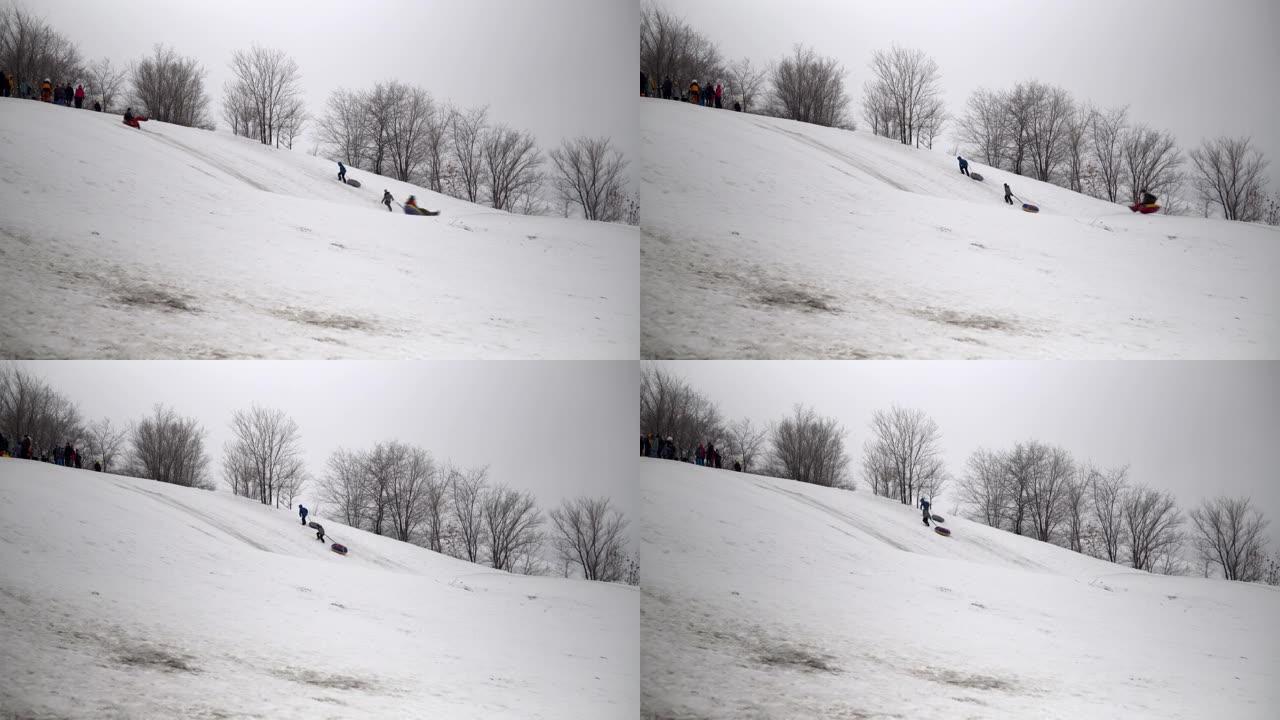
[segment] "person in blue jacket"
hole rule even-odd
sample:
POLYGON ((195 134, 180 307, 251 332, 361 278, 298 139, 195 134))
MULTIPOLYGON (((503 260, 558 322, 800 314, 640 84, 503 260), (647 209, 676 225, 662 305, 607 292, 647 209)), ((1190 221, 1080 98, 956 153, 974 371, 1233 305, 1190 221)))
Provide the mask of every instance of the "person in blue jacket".
POLYGON ((305 506, 299 505, 299 513, 301 520, 301 524, 305 526, 307 522, 306 518, 309 512, 305 506))
POLYGON ((338 177, 339 180, 345 183, 346 169, 342 162, 340 160, 338 163, 339 168, 338 177))
POLYGON ((926 526, 930 526, 930 503, 928 499, 921 497, 920 504, 923 514, 923 522, 926 526))
POLYGON ((961 156, 956 156, 959 163, 960 172, 968 177, 970 174, 968 168, 969 162, 961 156))

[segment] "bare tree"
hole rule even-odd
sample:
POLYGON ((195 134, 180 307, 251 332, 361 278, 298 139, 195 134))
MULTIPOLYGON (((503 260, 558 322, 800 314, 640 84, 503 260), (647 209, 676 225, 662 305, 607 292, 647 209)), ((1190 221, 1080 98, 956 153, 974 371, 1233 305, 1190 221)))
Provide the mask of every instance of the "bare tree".
POLYGON ((389 448, 395 464, 395 470, 389 490, 390 515, 394 538, 406 542, 413 541, 420 526, 426 520, 428 500, 438 485, 437 470, 433 458, 422 448, 409 446, 399 443, 392 443, 389 448))
POLYGON ((771 473, 778 477, 829 487, 840 486, 847 482, 847 470, 849 458, 844 447, 845 431, 835 418, 821 417, 812 409, 796 404, 792 416, 774 424, 771 430, 772 455, 770 459, 771 473))
POLYGON ((1067 527, 1069 549, 1076 552, 1084 553, 1083 541, 1085 537, 1088 517, 1089 479, 1094 472, 1090 469, 1078 467, 1065 485, 1062 496, 1062 505, 1063 517, 1067 527))
POLYGON ((437 469, 428 478, 421 499, 421 518, 425 532, 425 547, 436 552, 445 552, 444 542, 447 531, 448 517, 448 495, 450 479, 458 472, 451 466, 437 469))
POLYGON ((539 170, 542 160, 541 152, 537 149, 536 140, 531 134, 518 131, 502 124, 486 129, 482 140, 481 151, 485 171, 484 176, 490 206, 496 209, 511 211, 515 210, 519 199, 533 195, 543 180, 539 170))
POLYGON ((580 137, 563 141, 560 147, 551 151, 550 156, 554 170, 552 182, 559 197, 567 207, 574 206, 580 207, 586 220, 613 222, 623 219, 623 208, 616 200, 625 193, 626 177, 624 172, 628 164, 621 152, 613 148, 608 138, 594 138, 580 137))
POLYGON ((208 475, 209 459, 204 448, 205 432, 194 417, 181 417, 172 409, 156 404, 151 415, 132 424, 130 432, 131 449, 127 466, 129 475, 189 487, 212 490, 214 486, 208 475))
POLYGON ((1028 497, 1033 527, 1037 539, 1044 542, 1051 542, 1055 530, 1063 518, 1063 502, 1070 482, 1075 473, 1074 463, 1070 455, 1064 448, 1055 447, 1044 447, 1037 453, 1040 465, 1031 475, 1028 490, 1028 497))
POLYGON ((1142 123, 1128 129, 1122 139, 1121 150, 1128 183, 1131 202, 1138 203, 1144 191, 1158 194, 1178 181, 1177 167, 1183 162, 1174 137, 1168 133, 1157 131, 1142 123))
POLYGON ((749 58, 744 57, 728 66, 727 72, 733 92, 739 96, 743 112, 749 112, 752 107, 767 85, 767 81, 769 74, 768 68, 755 67, 749 58))
POLYGON ((104 418, 90 424, 87 429, 90 454, 97 457, 102 466, 103 472, 109 472, 112 465, 124 446, 128 435, 128 429, 115 427, 109 418, 104 418))
POLYGON ((1096 194, 1112 202, 1118 201, 1120 183, 1124 173, 1123 158, 1123 142, 1128 122, 1128 107, 1111 108, 1105 112, 1096 110, 1090 115, 1089 134, 1093 160, 1096 165, 1098 177, 1101 186, 1096 194))
POLYGON ((1227 580, 1250 582, 1262 579, 1265 567, 1267 541, 1264 533, 1269 524, 1260 511, 1252 506, 1249 498, 1218 497, 1206 500, 1190 513, 1194 531, 1196 549, 1204 562, 1217 564, 1227 580))
POLYGON ((326 106, 326 110, 317 123, 317 132, 320 143, 331 153, 353 167, 361 167, 368 155, 370 146, 370 130, 363 99, 360 93, 341 89, 331 92, 326 106))
POLYGON ((224 476, 235 494, 253 498, 266 505, 281 506, 280 490, 285 489, 295 492, 305 475, 299 428, 296 422, 281 410, 254 406, 248 409, 234 412, 230 425, 233 437, 224 446, 223 461, 224 476))
POLYGON ((914 505, 924 489, 939 489, 945 475, 941 444, 941 435, 937 424, 922 411, 893 406, 888 410, 875 411, 870 424, 872 436, 864 446, 864 479, 870 483, 875 494, 895 498, 903 504, 914 505))
POLYGON ((967 472, 959 481, 959 501, 970 508, 970 517, 993 527, 1003 527, 1010 514, 1010 488, 1005 471, 1005 460, 1001 453, 980 448, 972 453, 967 462, 967 472))
POLYGON ((231 122, 234 134, 256 138, 261 144, 280 146, 286 118, 297 110, 302 92, 299 65, 283 51, 254 45, 248 50, 238 50, 233 54, 230 66, 232 77, 224 86, 224 116, 231 122))
POLYGON ((1049 448, 1035 441, 1017 443, 1011 451, 1005 454, 1004 461, 1006 476, 1010 486, 1010 512, 1011 530, 1016 534, 1023 535, 1028 515, 1033 512, 1033 491, 1045 469, 1049 448))
POLYGON ((654 432, 661 438, 671 437, 677 450, 689 450, 705 440, 719 445, 725 436, 724 425, 717 406, 680 377, 657 366, 645 365, 641 371, 640 424, 642 430, 654 432))
POLYGON ((1260 151, 1251 147, 1251 139, 1247 137, 1238 138, 1221 137, 1203 142, 1201 147, 1191 151, 1190 155, 1195 171, 1195 185, 1200 197, 1206 204, 1218 204, 1227 220, 1254 221, 1263 218, 1265 203, 1265 189, 1268 182, 1265 171, 1269 164, 1260 151))
POLYGON ((849 125, 848 107, 850 100, 844 85, 846 71, 836 58, 821 56, 812 48, 796 45, 791 56, 782 59, 773 65, 770 76, 772 90, 769 103, 769 112, 778 117, 830 127, 843 127, 849 125))
POLYGON ((64 81, 84 74, 83 64, 78 48, 43 19, 14 4, 0 9, 0 67, 10 74, 14 84, 13 95, 19 95, 24 84, 33 91, 44 78, 64 81))
POLYGON ((46 450, 69 442, 76 444, 85 436, 84 425, 77 406, 38 376, 15 365, 0 365, 0 432, 14 439, 15 444, 27 435, 31 436, 34 451, 46 450))
POLYGON ((426 184, 429 189, 438 193, 444 193, 443 181, 446 174, 447 156, 450 120, 455 111, 450 108, 442 108, 433 102, 426 118, 425 130, 421 142, 421 152, 426 171, 426 184))
POLYGON ((894 137, 904 144, 920 146, 922 131, 937 132, 945 112, 941 99, 942 95, 940 70, 936 62, 922 51, 894 46, 888 50, 875 51, 869 66, 874 79, 870 80, 868 97, 888 110, 888 124, 884 129, 885 136, 894 137))
POLYGON ((542 536, 539 530, 543 520, 532 494, 515 490, 503 484, 486 490, 483 497, 481 515, 488 564, 494 569, 516 571, 515 563, 523 555, 528 554, 542 543, 542 536))
POLYGON ((483 504, 485 499, 488 467, 463 471, 455 471, 449 480, 450 496, 450 512, 459 545, 455 550, 456 555, 471 562, 479 562, 481 543, 483 535, 483 504))
POLYGON ((455 169, 446 183, 446 190, 452 195, 474 203, 479 201, 481 187, 484 180, 483 139, 488 123, 488 107, 484 106, 465 110, 455 110, 450 117, 449 143, 450 161, 455 169))
POLYGON ((1033 101, 1029 108, 1030 113, 1027 137, 1030 154, 1036 179, 1047 182, 1053 178, 1057 167, 1063 158, 1066 148, 1065 142, 1068 132, 1071 117, 1075 111, 1074 101, 1066 90, 1055 86, 1041 86, 1036 82, 1037 89, 1031 94, 1033 101))
POLYGON ((124 88, 128 77, 128 70, 124 68, 115 68, 109 58, 105 57, 92 63, 86 70, 90 92, 100 97, 100 101, 104 112, 112 112, 116 101, 124 88))
POLYGON ((766 444, 769 432, 768 428, 756 428, 748 417, 728 425, 725 435, 728 439, 728 448, 731 455, 739 458, 743 472, 749 472, 754 462, 766 444))
POLYGON ((182 57, 172 48, 156 45, 151 56, 136 61, 130 68, 133 102, 151 119, 191 127, 213 130, 213 123, 208 114, 209 99, 204 88, 205 72, 195 57, 182 57))
POLYGON ((1009 123, 1006 111, 1006 100, 1003 94, 979 88, 971 95, 967 103, 966 113, 960 118, 957 126, 958 138, 966 147, 986 164, 992 167, 1001 167, 1009 142, 1009 123))
POLYGON ((364 526, 369 504, 369 487, 365 478, 363 454, 339 448, 330 455, 326 474, 319 479, 319 498, 327 504, 336 507, 341 521, 352 527, 360 528, 364 526))
POLYGON ((1043 102, 1047 87, 1035 81, 1016 84, 1012 91, 1004 94, 1005 104, 1005 112, 1009 120, 1009 130, 1007 137, 1009 145, 1006 153, 1010 163, 1010 169, 1021 176, 1032 144, 1032 137, 1037 107, 1043 102))
POLYGON ((1081 107, 1075 107, 1066 119, 1066 124, 1062 139, 1063 155, 1067 171, 1067 187, 1076 192, 1084 192, 1083 180, 1086 162, 1089 152, 1089 140, 1090 120, 1093 110, 1081 107))
POLYGON ((1176 546, 1180 540, 1178 528, 1182 521, 1181 514, 1177 508, 1175 499, 1171 493, 1139 485, 1128 488, 1122 502, 1123 526, 1129 553, 1129 564, 1136 569, 1153 571, 1158 557, 1176 546))
POLYGON ((423 88, 406 86, 391 82, 388 93, 391 104, 387 132, 390 158, 395 179, 408 182, 418 174, 418 170, 426 158, 427 143, 432 119, 436 112, 434 100, 423 88))
POLYGON ((1103 558, 1111 562, 1118 562, 1123 532, 1123 503, 1128 491, 1128 466, 1120 466, 1104 473, 1094 470, 1089 478, 1091 506, 1093 518, 1097 525, 1103 558))
POLYGON ((581 497, 564 501, 561 506, 549 512, 553 528, 553 543, 560 558, 566 566, 577 565, 587 580, 613 582, 623 579, 627 570, 626 537, 625 533, 628 523, 621 511, 612 506, 609 498, 581 497))

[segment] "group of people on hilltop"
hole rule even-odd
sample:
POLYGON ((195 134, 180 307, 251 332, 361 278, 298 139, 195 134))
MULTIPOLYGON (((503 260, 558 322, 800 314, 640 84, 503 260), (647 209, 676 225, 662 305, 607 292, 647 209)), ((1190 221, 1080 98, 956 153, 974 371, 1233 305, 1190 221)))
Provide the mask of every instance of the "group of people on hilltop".
MULTIPOLYGON (((70 84, 55 83, 46 78, 33 87, 27 81, 18 86, 18 80, 7 71, 0 71, 0 97, 14 97, 35 100, 68 107, 83 109, 86 98, 86 91, 82 83, 74 86, 70 84)), ((101 101, 95 100, 92 107, 96 111, 102 112, 101 101)))
MULTIPOLYGON (((691 462, 699 466, 722 468, 722 456, 712 442, 700 443, 692 452, 679 450, 671 436, 663 437, 651 433, 642 433, 640 437, 640 456, 645 457, 691 462)), ((735 461, 732 470, 742 472, 741 462, 735 461)))
MULTIPOLYGON (((64 445, 41 451, 37 449, 30 435, 26 435, 14 446, 4 434, 0 433, 0 457, 7 457, 44 462, 67 467, 82 468, 82 456, 79 450, 68 441, 64 445)), ((93 467, 95 471, 102 472, 102 467, 100 461, 95 461, 93 467)))
MULTIPOLYGON (((650 97, 687 102, 701 106, 723 109, 725 87, 720 81, 712 85, 703 85, 696 79, 692 80, 688 88, 677 93, 672 78, 668 76, 659 84, 644 71, 640 72, 640 92, 642 97, 650 97)), ((741 113, 741 102, 735 101, 732 108, 741 113)))

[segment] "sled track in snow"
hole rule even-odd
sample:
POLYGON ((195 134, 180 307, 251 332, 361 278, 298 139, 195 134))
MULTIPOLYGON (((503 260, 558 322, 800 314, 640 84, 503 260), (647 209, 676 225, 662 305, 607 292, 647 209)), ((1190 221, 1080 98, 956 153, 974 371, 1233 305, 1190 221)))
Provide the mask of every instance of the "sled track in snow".
POLYGON ((874 167, 856 159, 846 153, 797 131, 788 130, 769 123, 756 122, 759 127, 781 134, 803 144, 843 160, 848 165, 900 191, 911 192, 908 188, 878 171, 874 167))
POLYGON ((782 494, 834 517, 854 528, 869 535, 894 548, 906 552, 913 552, 910 548, 887 536, 871 529, 853 517, 809 497, 801 493, 771 486, 767 484, 758 482, 754 484, 763 489, 782 494))
POLYGON ((116 482, 118 487, 150 497, 169 506, 189 514, 207 523, 213 527, 237 539, 258 550, 266 552, 272 552, 269 548, 253 539, 229 527, 221 521, 209 515, 161 493, 131 486, 127 484, 116 482))
POLYGON ((156 138, 162 142, 182 151, 203 161, 232 177, 243 182, 256 189, 265 192, 275 192, 270 189, 238 171, 234 166, 212 157, 181 142, 162 133, 156 132, 147 132, 146 136, 156 138))

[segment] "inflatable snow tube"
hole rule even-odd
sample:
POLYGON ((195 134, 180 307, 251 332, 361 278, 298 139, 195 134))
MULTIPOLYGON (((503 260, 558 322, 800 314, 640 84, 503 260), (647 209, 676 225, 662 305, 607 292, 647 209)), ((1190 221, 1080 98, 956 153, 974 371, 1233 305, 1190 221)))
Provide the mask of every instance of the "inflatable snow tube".
POLYGON ((1025 211, 1031 213, 1038 213, 1039 211, 1038 206, 1028 203, 1023 203, 1022 208, 1025 211))
POLYGON ((972 179, 978 181, 983 181, 983 176, 978 173, 970 173, 969 176, 972 179))
POLYGON ((312 521, 307 524, 309 528, 317 530, 322 527, 318 522, 312 521))
POLYGON ((345 183, 353 187, 357 188, 361 187, 361 183, 359 181, 352 178, 346 178, 345 183))
POLYGON ((945 537, 949 537, 951 535, 951 531, 944 527, 939 526, 935 526, 934 529, 936 533, 945 537))
POLYGON ((341 555, 345 555, 349 552, 346 546, 336 542, 330 545, 332 551, 341 555))
POLYGON ((1142 204, 1129 205, 1130 211, 1146 214, 1156 213, 1160 208, 1160 206, 1155 204, 1146 205, 1142 204))
POLYGON ((945 518, 938 515, 934 514, 930 516, 933 521, 940 523, 945 522, 945 518))

